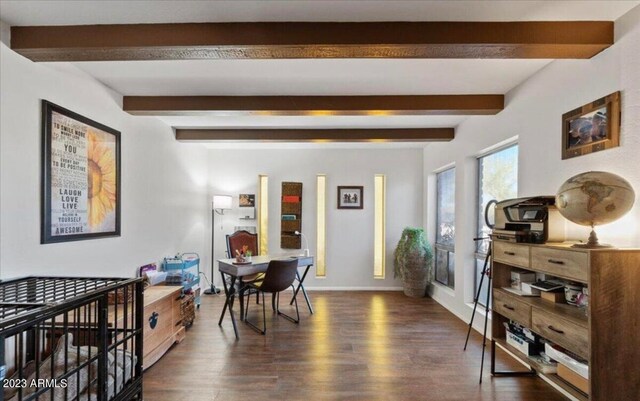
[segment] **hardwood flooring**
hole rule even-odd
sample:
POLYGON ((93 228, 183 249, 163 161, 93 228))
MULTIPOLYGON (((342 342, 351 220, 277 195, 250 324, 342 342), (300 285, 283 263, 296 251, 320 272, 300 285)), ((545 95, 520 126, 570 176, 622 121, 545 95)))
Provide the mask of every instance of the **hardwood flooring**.
MULTIPOLYGON (((300 296, 301 323, 296 325, 267 311, 267 333, 264 337, 239 321, 240 340, 236 341, 230 319, 226 317, 221 328, 217 323, 224 300, 222 296, 204 296, 194 326, 188 330, 186 340, 174 347, 159 361, 144 373, 144 401, 162 401, 305 400, 409 400, 413 401, 478 400, 508 401, 515 400, 566 400, 543 380, 534 377, 492 378, 489 373, 489 356, 487 351, 483 383, 478 385, 482 337, 474 331, 467 352, 462 352, 467 325, 430 298, 411 299, 398 292, 315 292, 310 293, 316 314, 310 315, 300 296)), ((507 357, 498 355, 498 368, 522 368, 507 357)), ((253 301, 248 314, 252 320, 261 319, 261 310, 253 301)))

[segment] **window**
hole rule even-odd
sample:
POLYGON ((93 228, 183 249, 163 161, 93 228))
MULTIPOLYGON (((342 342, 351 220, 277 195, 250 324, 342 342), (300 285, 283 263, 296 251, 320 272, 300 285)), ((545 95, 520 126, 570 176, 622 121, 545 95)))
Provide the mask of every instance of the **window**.
POLYGON ((454 271, 455 219, 455 167, 436 173, 436 222, 435 261, 436 268, 435 275, 435 281, 454 289, 455 278, 454 271))
POLYGON ((326 252, 325 246, 326 232, 326 175, 320 173, 317 177, 317 212, 316 255, 315 265, 316 275, 317 278, 322 278, 326 277, 326 258, 325 260, 326 252))
MULTIPOLYGON (((478 183, 477 206, 477 238, 487 238, 491 230, 486 226, 484 211, 488 202, 494 199, 498 201, 517 197, 518 161, 518 145, 512 145, 478 158, 478 183)), ((489 245, 489 239, 477 242, 476 253, 475 287, 477 291, 489 245)), ((487 298, 488 284, 485 278, 479 301, 484 306, 487 298)), ((489 216, 489 220, 493 222, 493 216, 489 216)), ((493 212, 492 208, 489 212, 493 212)))
POLYGON ((385 240, 386 236, 385 232, 386 216, 386 175, 376 174, 374 178, 374 258, 374 279, 385 279, 385 267, 386 251, 385 240))

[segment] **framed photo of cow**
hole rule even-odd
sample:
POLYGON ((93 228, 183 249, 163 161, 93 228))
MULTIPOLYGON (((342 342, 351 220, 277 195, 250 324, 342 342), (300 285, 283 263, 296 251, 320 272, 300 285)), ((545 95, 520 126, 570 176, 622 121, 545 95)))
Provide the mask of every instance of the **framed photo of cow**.
POLYGON ((42 104, 42 137, 41 240, 41 244, 83 240, 120 235, 120 211, 121 189, 120 182, 120 132, 43 99, 42 104))
POLYGON ((563 128, 562 133, 562 160, 619 146, 621 115, 621 109, 620 92, 618 91, 566 113, 562 117, 563 128))

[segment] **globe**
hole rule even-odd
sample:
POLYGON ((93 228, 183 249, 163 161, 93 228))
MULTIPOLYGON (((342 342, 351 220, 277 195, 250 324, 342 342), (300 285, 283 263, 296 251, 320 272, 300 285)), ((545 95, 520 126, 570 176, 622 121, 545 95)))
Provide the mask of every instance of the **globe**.
POLYGON ((556 195, 556 206, 561 214, 570 221, 578 224, 592 227, 592 231, 588 243, 581 247, 593 248, 603 246, 599 243, 593 227, 597 226, 615 221, 627 213, 633 206, 635 199, 635 195, 630 183, 620 176, 608 172, 592 171, 573 176, 563 183, 556 195))

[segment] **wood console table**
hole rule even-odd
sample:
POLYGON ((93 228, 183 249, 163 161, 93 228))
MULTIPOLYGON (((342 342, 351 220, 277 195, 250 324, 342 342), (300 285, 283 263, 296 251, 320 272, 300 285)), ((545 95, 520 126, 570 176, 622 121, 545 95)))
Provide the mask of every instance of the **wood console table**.
POLYGON ((492 374, 494 370, 496 345, 510 353, 567 396, 580 401, 611 401, 636 400, 640 394, 640 270, 640 250, 617 249, 613 248, 592 250, 572 248, 565 244, 534 245, 494 241, 492 253, 493 296, 492 317, 492 374), (513 320, 545 338, 586 359, 589 365, 589 394, 583 393, 554 374, 542 374, 537 363, 506 343, 504 322, 513 320), (520 297, 500 288, 510 286, 510 272, 514 268, 543 273, 587 285, 589 289, 589 306, 587 311, 567 304, 556 304, 537 298, 520 297))

